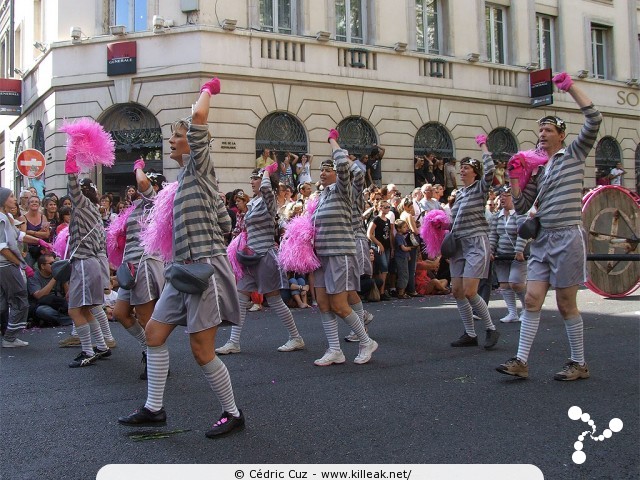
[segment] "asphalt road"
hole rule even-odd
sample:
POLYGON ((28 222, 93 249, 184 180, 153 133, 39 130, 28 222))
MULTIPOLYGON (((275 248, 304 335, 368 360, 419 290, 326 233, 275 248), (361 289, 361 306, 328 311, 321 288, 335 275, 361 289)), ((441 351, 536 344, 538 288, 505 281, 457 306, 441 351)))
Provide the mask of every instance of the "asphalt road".
MULTIPOLYGON (((67 329, 31 329, 21 337, 31 343, 26 349, 1 349, 0 475, 2 479, 91 479, 105 463, 327 463, 348 464, 391 463, 415 464, 428 463, 528 463, 537 465, 548 479, 636 479, 640 477, 639 294, 620 300, 606 300, 586 290, 579 291, 579 303, 585 323, 586 353, 592 378, 574 382, 558 382, 551 379, 568 357, 568 341, 551 292, 545 304, 541 325, 530 358, 530 379, 519 380, 498 374, 493 368, 516 354, 519 324, 499 325, 502 336, 495 350, 448 347, 463 331, 452 297, 432 297, 364 305, 376 315, 369 332, 381 345, 368 365, 354 365, 358 345, 343 344, 348 363, 321 368, 311 363, 325 352, 326 342, 317 311, 294 311, 295 318, 308 347, 303 352, 281 353, 274 350, 286 340, 286 331, 273 313, 250 313, 243 333, 241 354, 222 357, 231 374, 237 402, 247 417, 245 430, 223 439, 209 440, 203 436, 221 411, 191 355, 186 334, 179 326, 170 339, 171 371, 165 396, 168 424, 164 429, 132 429, 118 425, 117 418, 144 404, 146 384, 138 379, 140 354, 134 340, 117 324, 111 324, 118 344, 112 357, 88 368, 71 369, 66 366, 77 350, 57 348, 57 341, 68 334, 67 329), (567 412, 573 405, 590 414, 599 435, 614 417, 623 420, 623 429, 604 441, 584 440, 585 463, 578 465, 572 462, 575 442, 588 425, 569 419, 567 412), (133 435, 169 431, 165 438, 136 440, 133 435)), ((495 293, 490 308, 495 319, 507 313, 501 297, 495 293)), ((216 345, 225 343, 230 329, 220 328, 216 345)), ((341 324, 341 335, 349 331, 341 324)))

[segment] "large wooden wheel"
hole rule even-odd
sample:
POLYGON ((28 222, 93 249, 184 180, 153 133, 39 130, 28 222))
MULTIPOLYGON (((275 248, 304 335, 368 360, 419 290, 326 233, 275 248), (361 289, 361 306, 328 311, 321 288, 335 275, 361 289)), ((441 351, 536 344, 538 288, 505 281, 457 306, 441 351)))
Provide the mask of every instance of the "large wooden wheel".
POLYGON ((583 200, 582 218, 584 227, 587 233, 587 256, 615 255, 615 259, 597 260, 587 261, 588 280, 585 286, 602 296, 615 298, 627 296, 640 286, 640 262, 635 260, 640 252, 639 248, 640 238, 640 198, 633 192, 618 186, 601 186, 588 193, 583 200), (629 260, 625 258, 628 254, 629 260))

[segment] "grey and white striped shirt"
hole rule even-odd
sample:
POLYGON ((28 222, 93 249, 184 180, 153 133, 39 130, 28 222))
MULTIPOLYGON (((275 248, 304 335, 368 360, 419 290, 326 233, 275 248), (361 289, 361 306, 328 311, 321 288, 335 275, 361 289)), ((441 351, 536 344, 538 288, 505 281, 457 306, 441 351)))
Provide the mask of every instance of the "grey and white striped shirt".
POLYGON ((256 253, 262 255, 275 245, 275 220, 277 209, 275 197, 268 174, 264 174, 261 182, 260 189, 261 195, 251 199, 247 205, 247 211, 244 217, 244 222, 247 233, 247 245, 256 253))
POLYGON ((208 126, 191 124, 186 136, 191 150, 190 155, 183 155, 184 167, 177 178, 179 182, 174 201, 173 222, 173 261, 197 260, 226 254, 223 234, 231 232, 231 221, 225 205, 220 196, 214 166, 209 151, 208 126))
POLYGON ((160 257, 155 255, 145 255, 144 248, 140 241, 140 233, 143 220, 149 212, 153 205, 153 200, 156 194, 151 184, 146 191, 141 192, 142 197, 134 203, 135 207, 127 219, 126 230, 126 239, 125 248, 122 261, 138 265, 143 258, 149 258, 160 259, 160 257))
POLYGON ((530 209, 538 194, 538 211, 536 215, 539 219, 543 228, 558 228, 582 224, 581 214, 582 204, 582 185, 584 176, 585 160, 595 141, 602 119, 602 115, 594 106, 590 105, 581 109, 585 117, 585 121, 577 138, 566 148, 559 151, 549 159, 549 165, 539 167, 537 175, 532 176, 519 197, 513 196, 514 205, 519 214, 525 214, 530 209))
POLYGON ((347 150, 338 149, 333 152, 333 158, 336 164, 337 179, 335 183, 325 188, 322 192, 316 209, 313 216, 314 225, 316 229, 315 244, 315 249, 318 256, 355 255, 355 235, 352 226, 352 207, 350 170, 347 150))
POLYGON ((94 257, 106 257, 106 237, 101 215, 98 206, 94 204, 86 197, 82 194, 78 179, 76 174, 68 174, 68 191, 73 207, 69 227, 69 254, 73 254, 74 258, 83 259, 94 257))
POLYGON ((469 186, 461 188, 456 195, 456 200, 451 210, 451 214, 453 229, 455 239, 468 238, 483 235, 488 235, 489 231, 489 227, 485 215, 485 206, 487 193, 491 187, 495 169, 493 160, 491 154, 483 154, 484 175, 469 186))
POLYGON ((506 214, 504 209, 503 209, 492 217, 489 237, 492 253, 495 255, 508 255, 523 252, 527 241, 517 236, 518 227, 522 224, 527 216, 515 214, 515 210, 511 211, 506 214))

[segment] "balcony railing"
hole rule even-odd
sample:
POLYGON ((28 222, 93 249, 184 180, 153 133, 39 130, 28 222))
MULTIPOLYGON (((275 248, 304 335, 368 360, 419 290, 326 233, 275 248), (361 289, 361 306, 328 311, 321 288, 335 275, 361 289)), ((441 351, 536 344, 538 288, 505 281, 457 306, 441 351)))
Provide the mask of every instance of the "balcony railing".
POLYGON ((277 39, 269 39, 263 38, 261 41, 261 58, 299 62, 305 62, 305 44, 301 42, 288 41, 277 39))

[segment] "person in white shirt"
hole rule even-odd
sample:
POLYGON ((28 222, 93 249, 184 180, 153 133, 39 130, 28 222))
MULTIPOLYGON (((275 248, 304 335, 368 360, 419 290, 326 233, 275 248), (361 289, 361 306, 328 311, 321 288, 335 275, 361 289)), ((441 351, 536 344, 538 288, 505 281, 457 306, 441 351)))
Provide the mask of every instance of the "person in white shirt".
POLYGON ((624 177, 623 177, 626 172, 622 167, 623 166, 621 162, 618 162, 615 167, 611 169, 610 174, 609 172, 610 184, 613 185, 624 186, 624 177))
POLYGON ((429 184, 425 184, 421 189, 424 196, 420 202, 419 202, 422 210, 427 212, 433 210, 441 210, 442 207, 439 201, 434 198, 434 189, 433 185, 429 184))

